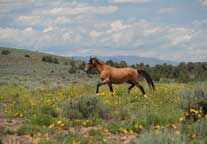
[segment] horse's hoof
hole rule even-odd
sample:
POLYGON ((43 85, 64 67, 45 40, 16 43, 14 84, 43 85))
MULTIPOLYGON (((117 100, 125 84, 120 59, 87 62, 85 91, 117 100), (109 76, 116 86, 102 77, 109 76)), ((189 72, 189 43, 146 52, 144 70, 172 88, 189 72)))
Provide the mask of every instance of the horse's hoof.
POLYGON ((145 93, 144 96, 145 98, 149 98, 148 97, 145 93))
POLYGON ((96 96, 100 96, 100 93, 96 93, 96 96))

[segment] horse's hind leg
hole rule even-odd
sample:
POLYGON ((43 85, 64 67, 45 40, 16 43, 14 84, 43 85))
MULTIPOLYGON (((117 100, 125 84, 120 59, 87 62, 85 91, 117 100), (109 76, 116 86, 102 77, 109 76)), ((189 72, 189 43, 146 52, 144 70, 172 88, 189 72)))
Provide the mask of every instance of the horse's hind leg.
POLYGON ((143 87, 138 83, 136 85, 141 91, 144 96, 146 94, 143 87))
POLYGON ((130 84, 132 84, 128 89, 128 94, 130 94, 131 89, 136 85, 132 83, 130 84))
POLYGON ((111 92, 113 92, 113 90, 112 83, 108 83, 108 86, 111 92))

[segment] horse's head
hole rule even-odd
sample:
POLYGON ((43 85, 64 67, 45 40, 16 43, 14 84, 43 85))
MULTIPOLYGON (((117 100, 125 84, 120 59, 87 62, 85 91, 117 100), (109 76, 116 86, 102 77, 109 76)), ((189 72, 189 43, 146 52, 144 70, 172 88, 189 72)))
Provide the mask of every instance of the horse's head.
POLYGON ((85 71, 88 72, 89 71, 96 66, 96 64, 98 61, 96 57, 92 58, 91 56, 89 60, 89 61, 85 66, 85 71))

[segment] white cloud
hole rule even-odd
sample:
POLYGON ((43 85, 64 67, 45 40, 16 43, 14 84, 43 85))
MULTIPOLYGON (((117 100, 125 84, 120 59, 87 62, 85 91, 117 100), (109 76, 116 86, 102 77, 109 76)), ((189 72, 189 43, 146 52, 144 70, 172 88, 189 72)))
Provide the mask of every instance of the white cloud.
POLYGON ((51 26, 62 25, 75 24, 79 23, 81 24, 85 23, 87 24, 90 20, 92 24, 92 21, 98 17, 100 16, 98 15, 105 15, 110 14, 115 12, 119 9, 117 6, 107 5, 108 6, 103 6, 91 5, 86 3, 70 2, 65 1, 60 4, 58 4, 54 5, 53 2, 49 3, 48 6, 44 7, 39 7, 31 9, 31 13, 25 15, 21 15, 16 18, 16 22, 19 24, 24 25, 37 26, 35 25, 42 26, 46 26, 50 25, 51 26))
POLYGON ((45 16, 69 16, 73 15, 88 14, 108 14, 113 13, 118 10, 118 7, 116 6, 95 6, 86 4, 78 3, 69 3, 71 4, 66 4, 62 6, 58 7, 54 7, 42 10, 38 10, 33 11, 33 15, 35 15, 40 16, 38 15, 45 16))
POLYGON ((19 23, 27 25, 27 24, 32 25, 36 25, 40 23, 41 23, 41 17, 39 16, 21 16, 17 17, 17 20, 15 20, 19 23))
POLYGON ((115 32, 123 30, 130 27, 131 26, 123 24, 123 22, 119 20, 115 21, 114 20, 111 24, 111 28, 113 32, 115 32))
POLYGON ((110 0, 111 2, 116 3, 143 3, 153 1, 151 0, 110 0))
POLYGON ((201 20, 195 20, 192 22, 193 24, 198 26, 207 25, 207 19, 203 19, 201 20))
MULTIPOLYGON (((205 50, 207 46, 207 39, 206 35, 207 31, 199 27, 202 25, 206 25, 206 20, 196 20, 192 23, 198 27, 173 26, 154 22, 147 20, 134 18, 122 19, 120 17, 106 16, 109 14, 116 14, 114 13, 120 9, 113 3, 142 3, 151 1, 153 0, 109 0, 114 4, 108 3, 108 5, 91 4, 76 2, 75 1, 71 2, 63 0, 58 1, 42 0, 39 4, 34 0, 28 0, 28 3, 35 5, 27 12, 14 15, 15 23, 10 28, 0 24, 0 42, 4 44, 13 45, 17 47, 29 49, 35 48, 41 51, 47 51, 54 54, 69 55, 99 54, 112 55, 135 55, 153 57, 175 60, 198 60, 205 59, 205 50)), ((175 12, 175 8, 165 8, 157 10, 157 13, 170 13, 175 12)), ((19 2, 20 0, 13 0, 19 2)))
POLYGON ((44 29, 43 32, 45 33, 53 31, 53 27, 48 27, 44 29))
POLYGON ((207 7, 207 0, 200 0, 201 4, 205 7, 207 7))
POLYGON ((191 40, 192 38, 192 36, 188 34, 183 34, 185 35, 180 35, 173 37, 172 36, 171 42, 174 46, 175 45, 179 44, 183 42, 187 42, 191 40))
POLYGON ((157 13, 160 14, 173 13, 177 10, 174 8, 162 8, 158 10, 157 13))

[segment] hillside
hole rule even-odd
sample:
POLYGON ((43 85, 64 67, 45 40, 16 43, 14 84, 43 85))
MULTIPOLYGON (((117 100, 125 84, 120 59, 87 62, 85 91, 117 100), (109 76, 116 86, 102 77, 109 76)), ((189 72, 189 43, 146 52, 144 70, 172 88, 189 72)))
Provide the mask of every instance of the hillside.
MULTIPOLYGON (((160 60, 162 59, 152 58, 143 57, 135 56, 99 56, 97 57, 103 61, 111 60, 115 62, 126 61, 128 65, 137 64, 141 63, 148 64, 151 66, 153 66, 157 64, 165 64, 163 63, 175 65, 179 63, 175 61, 160 60)), ((76 57, 72 57, 77 60, 87 61, 89 58, 89 56, 74 56, 76 57)))
POLYGON ((77 83, 81 80, 82 81, 88 81, 87 76, 82 70, 80 70, 81 61, 75 61, 65 57, 51 55, 43 53, 38 52, 34 52, 25 50, 8 48, 2 48, 1 46, 0 50, 0 85, 10 84, 17 85, 21 85, 29 88, 46 86, 49 87, 54 87, 64 85, 68 85, 73 83, 77 83), (50 56, 57 59, 59 63, 59 64, 45 62, 41 61, 43 56, 50 56), (2 55, 1 52, 4 50, 9 50, 11 53, 7 55, 2 55), (70 64, 74 64, 77 69, 76 71, 71 71, 72 66, 70 64))

